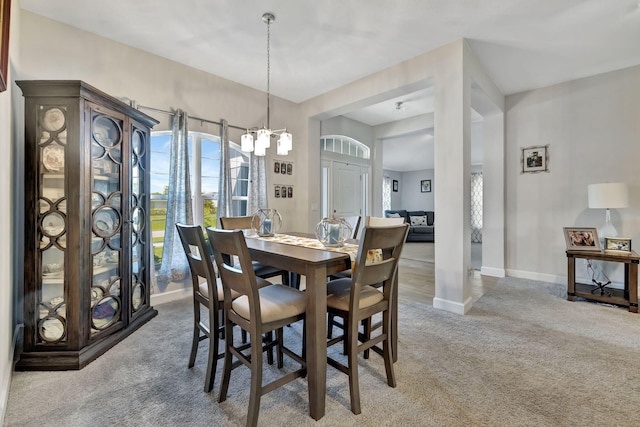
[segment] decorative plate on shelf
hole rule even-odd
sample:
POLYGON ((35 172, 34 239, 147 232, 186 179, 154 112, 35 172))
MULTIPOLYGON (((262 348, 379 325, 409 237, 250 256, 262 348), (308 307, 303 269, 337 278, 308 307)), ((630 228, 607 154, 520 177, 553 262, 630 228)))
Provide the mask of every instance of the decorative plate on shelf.
POLYGON ((42 153, 42 162, 46 169, 50 172, 59 172, 64 169, 64 148, 58 145, 52 144, 43 148, 42 153))
POLYGON ((99 116, 94 119, 92 132, 94 140, 104 147, 111 147, 120 142, 120 128, 113 120, 105 116, 99 116))
POLYGON ((63 111, 59 108, 51 108, 44 113, 42 121, 42 126, 48 131, 54 132, 62 129, 65 124, 65 116, 63 111))

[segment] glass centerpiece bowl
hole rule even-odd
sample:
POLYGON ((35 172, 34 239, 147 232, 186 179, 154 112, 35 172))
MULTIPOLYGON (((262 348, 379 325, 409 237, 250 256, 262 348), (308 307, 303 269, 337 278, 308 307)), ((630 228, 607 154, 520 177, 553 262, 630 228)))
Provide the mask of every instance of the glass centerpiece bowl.
POLYGON ((332 218, 324 218, 316 225, 316 238, 326 247, 340 247, 344 245, 345 241, 351 237, 353 231, 351 225, 343 218, 330 217, 332 218))
POLYGON ((252 226, 254 234, 256 234, 261 237, 273 237, 280 230, 282 223, 282 218, 278 211, 274 209, 262 208, 255 212, 252 218, 252 226))

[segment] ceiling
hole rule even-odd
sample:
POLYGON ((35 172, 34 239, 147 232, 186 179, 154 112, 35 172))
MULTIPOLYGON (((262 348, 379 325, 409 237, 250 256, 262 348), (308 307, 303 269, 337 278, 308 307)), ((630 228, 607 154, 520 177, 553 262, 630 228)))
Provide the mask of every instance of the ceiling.
MULTIPOLYGON (((20 0, 21 8, 248 86, 262 91, 266 90, 266 26, 261 19, 263 12, 273 12, 277 17, 271 28, 271 94, 298 103, 464 37, 481 64, 500 90, 506 95, 640 64, 640 2, 635 0, 405 0, 390 2, 386 0, 332 0, 312 1, 290 0, 120 0, 98 1, 58 0, 20 0)), ((397 120, 414 108, 421 114, 429 113, 432 103, 428 93, 409 95, 350 113, 348 117, 373 125, 397 120), (396 112, 393 107, 397 101, 405 101, 405 112, 396 112)))

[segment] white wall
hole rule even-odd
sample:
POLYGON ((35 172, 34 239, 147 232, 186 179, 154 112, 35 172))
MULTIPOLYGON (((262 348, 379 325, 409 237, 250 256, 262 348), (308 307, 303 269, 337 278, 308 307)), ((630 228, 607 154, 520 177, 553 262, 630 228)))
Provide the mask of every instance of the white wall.
POLYGON ((0 205, 4 207, 0 212, 0 233, 3 237, 0 241, 0 314, 0 424, 3 424, 11 378, 13 364, 14 342, 14 325, 18 321, 14 302, 16 298, 16 290, 19 286, 20 276, 15 270, 22 258, 21 254, 16 254, 14 248, 16 233, 14 223, 16 217, 13 208, 14 201, 19 195, 19 189, 14 186, 15 180, 14 171, 17 166, 16 158, 18 154, 14 143, 17 131, 14 121, 13 107, 16 88, 12 83, 14 73, 13 68, 18 61, 20 9, 17 1, 13 1, 11 7, 11 13, 9 41, 9 68, 7 78, 7 91, 0 93, 0 146, 5 147, 5 155, 0 156, 0 205))
MULTIPOLYGON (((640 243, 640 191, 638 165, 640 158, 640 66, 625 69, 509 96, 506 100, 506 267, 509 275, 566 283, 567 267, 562 226, 588 226, 599 227, 604 221, 604 210, 587 208, 587 186, 592 183, 624 181, 630 185, 630 207, 612 211, 612 221, 620 234, 640 243), (549 173, 521 174, 521 147, 549 144, 549 173)), ((621 281, 621 268, 615 270, 615 280, 621 281)), ((585 275, 584 271, 578 271, 578 275, 585 275)))
POLYGON ((401 180, 403 184, 401 187, 403 206, 402 204, 402 209, 414 211, 414 210, 435 211, 434 196, 437 189, 437 184, 434 178, 434 169, 426 169, 424 170, 407 172, 403 172, 401 180), (421 180, 431 180, 431 192, 421 192, 421 180))

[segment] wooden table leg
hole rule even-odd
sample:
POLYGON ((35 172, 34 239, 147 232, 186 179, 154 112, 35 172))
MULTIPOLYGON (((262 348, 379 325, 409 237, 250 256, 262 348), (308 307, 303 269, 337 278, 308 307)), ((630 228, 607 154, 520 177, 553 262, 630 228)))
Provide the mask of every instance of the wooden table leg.
POLYGON ((633 263, 628 264, 628 269, 629 273, 627 278, 629 285, 629 311, 636 313, 638 312, 638 262, 632 262, 633 263))
POLYGON ((326 383, 327 357, 326 334, 326 282, 327 272, 325 266, 314 267, 308 265, 306 275, 306 291, 307 301, 306 324, 307 331, 306 342, 307 377, 309 393, 310 416, 317 421, 325 415, 326 383))
POLYGON ((568 264, 568 275, 567 298, 570 302, 574 300, 575 290, 575 257, 571 255, 567 256, 568 264))

